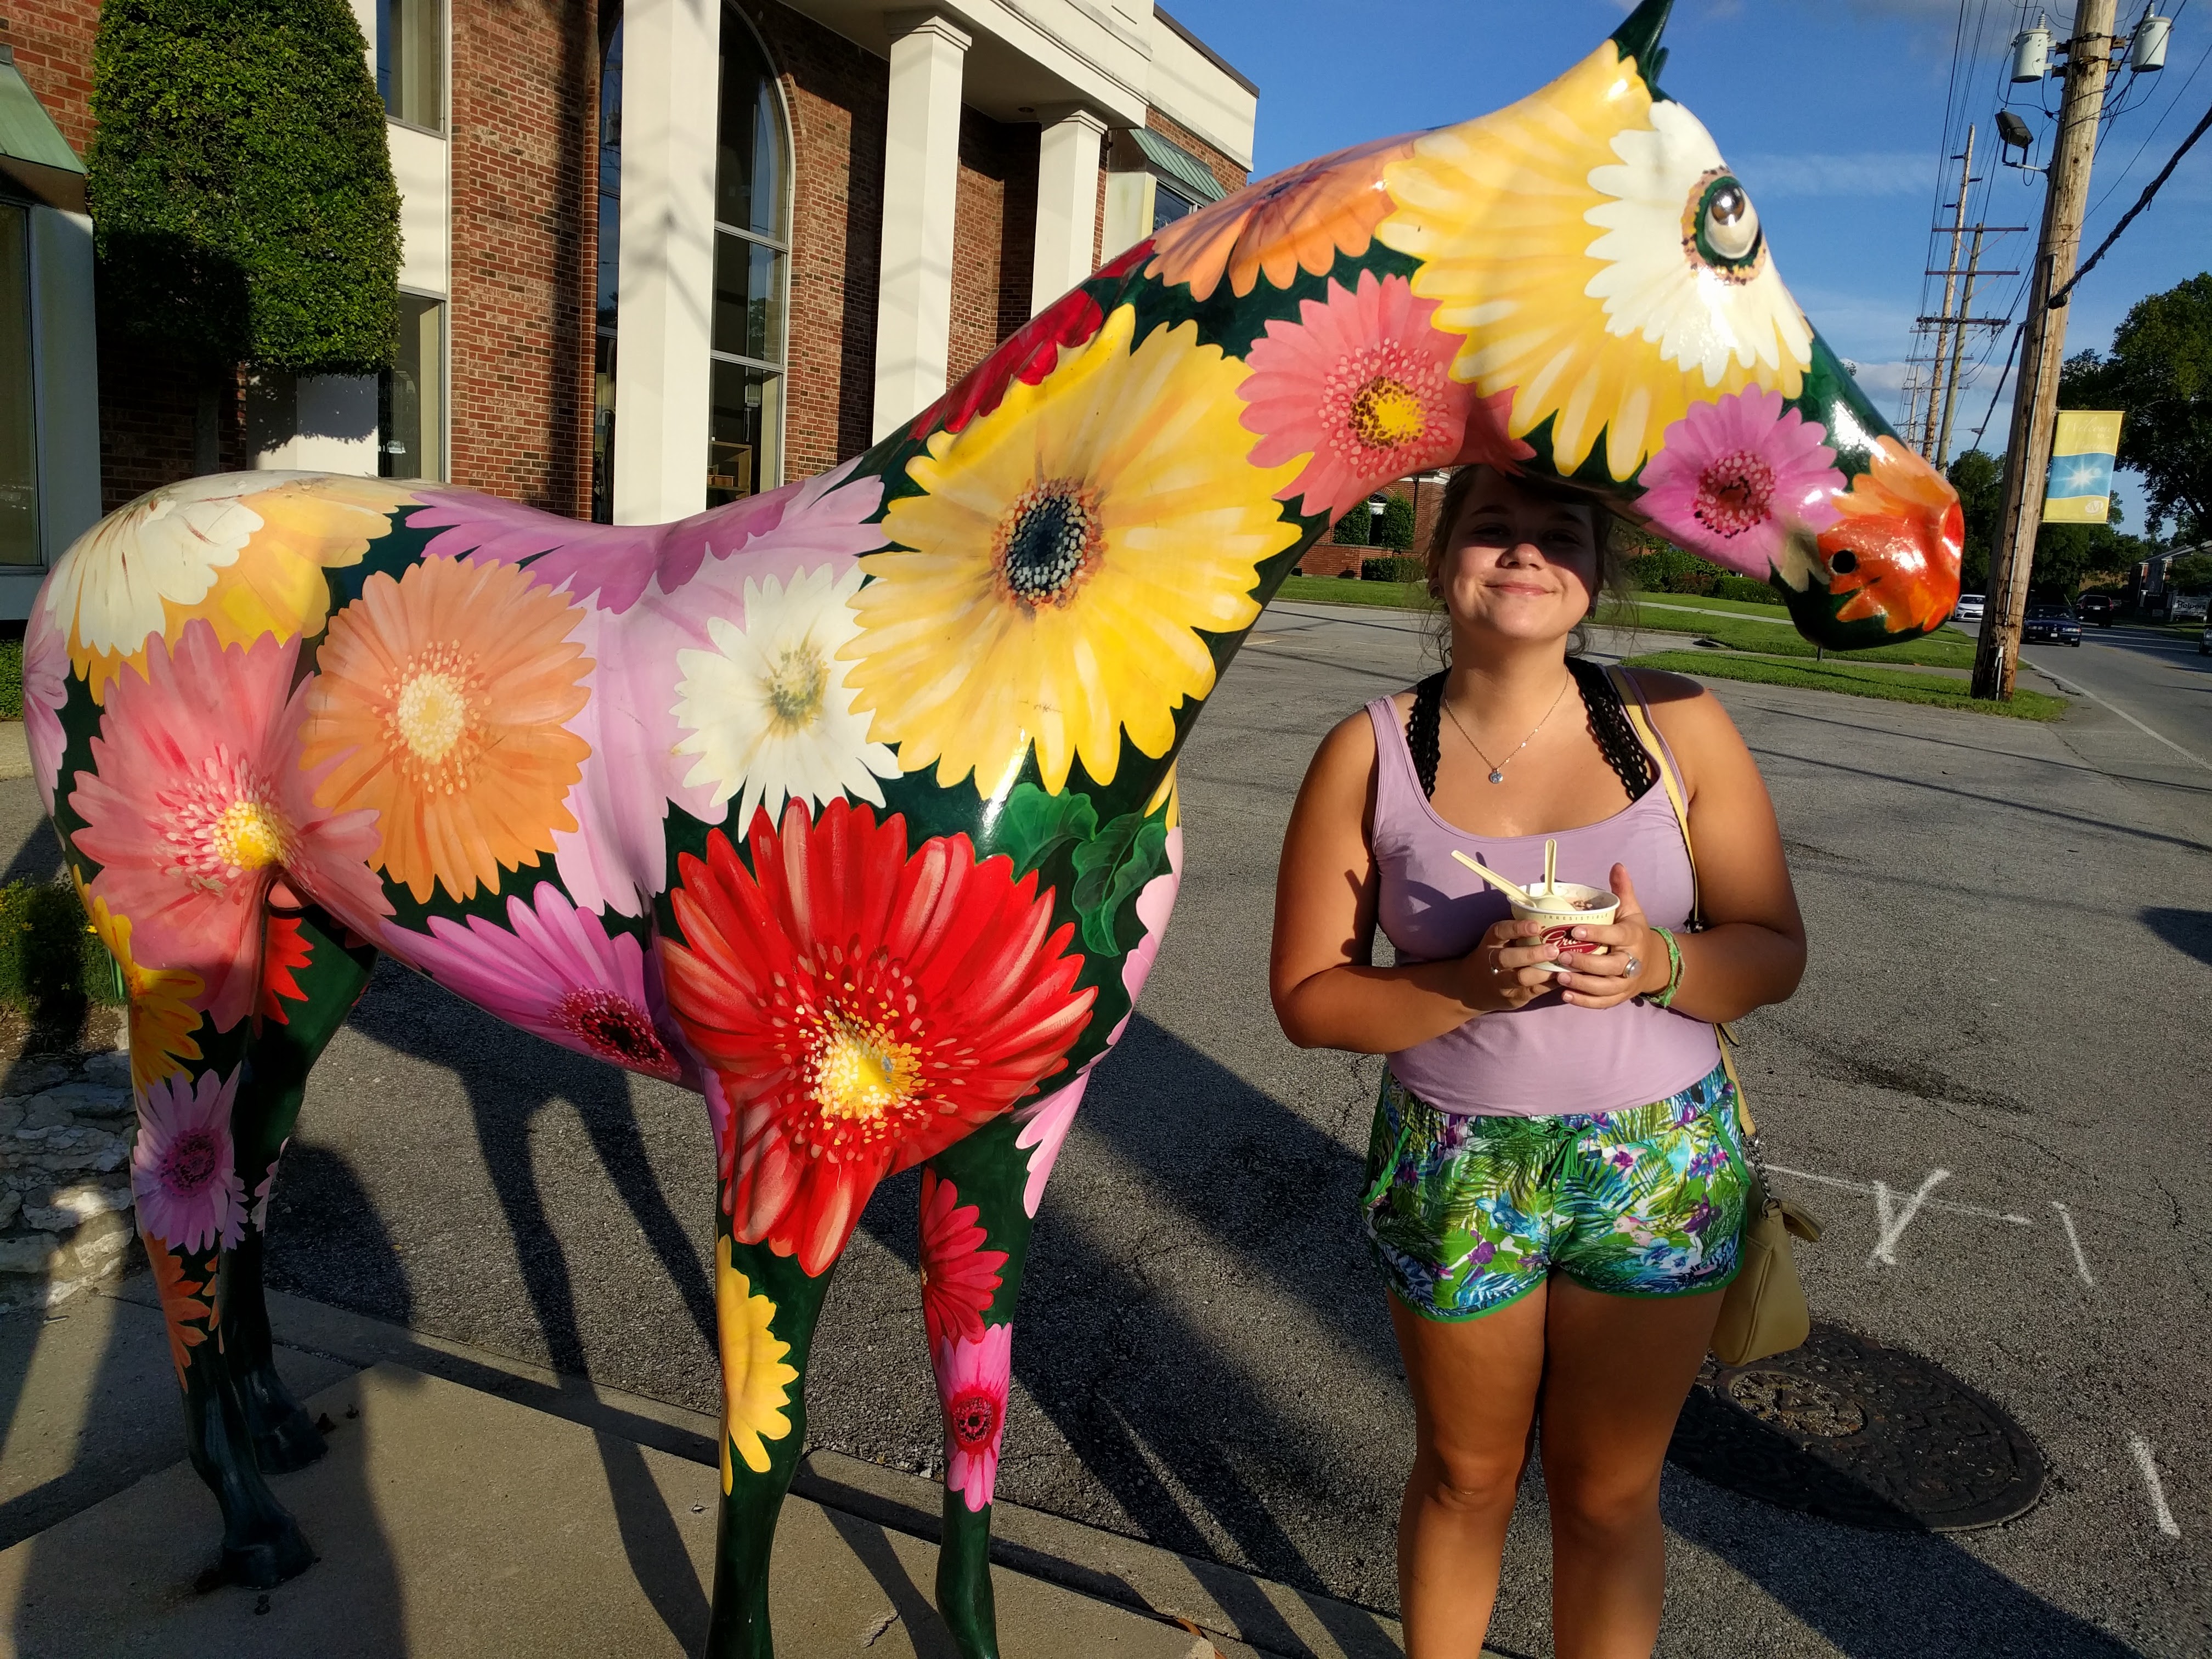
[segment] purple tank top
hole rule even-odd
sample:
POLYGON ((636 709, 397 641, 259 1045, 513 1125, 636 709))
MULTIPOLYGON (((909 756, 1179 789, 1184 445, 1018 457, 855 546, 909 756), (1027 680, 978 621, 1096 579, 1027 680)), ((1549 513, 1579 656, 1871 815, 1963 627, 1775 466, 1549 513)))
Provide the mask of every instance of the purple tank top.
MULTIPOLYGON (((1661 1100, 1695 1083, 1720 1063, 1711 1024, 1637 1000, 1602 1011, 1574 1006, 1549 993, 1516 1010, 1480 1015, 1449 1032, 1389 1056, 1391 1071, 1405 1087, 1442 1111, 1528 1117, 1617 1110, 1661 1100)), ((1378 922, 1403 963, 1464 956, 1493 923, 1510 918, 1506 899, 1450 856, 1455 848, 1523 886, 1542 880, 1544 836, 1491 839, 1469 835, 1441 818, 1422 790, 1396 708, 1388 696, 1367 704, 1377 749, 1377 780, 1371 850, 1379 872, 1378 922)), ((1686 925, 1694 897, 1690 857, 1664 789, 1655 785, 1620 812, 1594 825, 1558 832, 1559 878, 1603 886, 1614 862, 1626 866, 1650 922, 1679 930, 1686 925)))

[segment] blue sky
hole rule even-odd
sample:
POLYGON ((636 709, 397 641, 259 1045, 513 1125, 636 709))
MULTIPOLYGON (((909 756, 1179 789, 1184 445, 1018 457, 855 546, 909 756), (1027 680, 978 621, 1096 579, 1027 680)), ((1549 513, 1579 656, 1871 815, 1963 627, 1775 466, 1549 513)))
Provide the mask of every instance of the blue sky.
MULTIPOLYGON (((1980 125, 1982 154, 1992 149, 1992 116, 2008 87, 2001 69, 2023 7, 2012 0, 1678 0, 1667 37, 1666 89, 1704 120, 1757 201, 1780 270, 1813 320, 1893 416, 1929 264, 1940 168, 1956 192, 1956 153, 1970 118, 1980 125), (1948 97, 1962 12, 1970 44, 1957 96, 1948 97)), ((1626 5, 1600 0, 1169 0, 1169 9, 1261 88, 1255 166, 1261 174, 1361 139, 1462 119, 1502 105, 1547 82, 1617 26, 1626 5)), ((2094 248, 2212 102, 2212 0, 2159 0, 2175 21, 2166 70, 2126 85, 2094 173, 2086 246, 2094 248)), ((2068 350, 2105 346, 2132 302, 2212 266, 2212 136, 2206 138, 2080 289, 2070 307, 2068 350)), ((1976 216, 1992 224, 2036 225, 2041 215, 2041 179, 1977 161, 1976 216)), ((1981 419, 2010 336, 1977 330, 1996 350, 1962 405, 1954 453, 1981 419)), ((1997 269, 2028 266, 2033 234, 1994 240, 1984 264, 1997 269)), ((2058 99, 2056 81, 2012 104, 2040 135, 2058 99)), ((1977 312, 2008 310, 2018 278, 1990 283, 1977 312)), ((2009 401, 1998 404, 1984 447, 2002 447, 2009 401)), ((2124 21, 2132 21, 2142 0, 2119 0, 2124 21)), ((2067 7, 2047 9, 2063 39, 2067 7)))

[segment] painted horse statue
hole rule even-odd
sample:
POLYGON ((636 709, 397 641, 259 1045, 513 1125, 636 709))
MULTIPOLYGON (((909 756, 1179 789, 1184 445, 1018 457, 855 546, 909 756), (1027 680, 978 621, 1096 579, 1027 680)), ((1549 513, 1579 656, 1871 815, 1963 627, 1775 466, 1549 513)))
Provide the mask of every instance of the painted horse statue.
POLYGON ((1898 442, 1789 295, 1750 196, 1696 118, 1657 88, 1666 0, 1649 0, 1592 54, 1526 100, 1465 124, 1352 149, 1267 179, 1161 230, 1042 312, 911 425, 829 473, 663 527, 598 527, 441 485, 277 472, 198 478, 147 495, 87 533, 46 580, 27 636, 26 714, 36 775, 91 921, 125 976, 138 1127, 132 1178, 199 1471, 222 1503, 225 1571, 264 1585, 307 1567, 310 1547, 264 1479, 318 1455, 321 1438, 274 1370, 260 1274, 270 1191, 312 1067, 386 953, 525 1030, 703 1094, 720 1152, 716 1296, 726 1400, 711 1653, 769 1656, 768 1571, 775 1522, 804 1438, 805 1365, 830 1273, 878 1182, 921 1164, 921 1308, 944 1408, 946 1462, 938 1604, 963 1656, 996 1655, 987 1539, 1024 1256, 1043 1188, 1091 1073, 1125 1029, 1173 908, 1182 858, 1174 769, 1178 748, 1245 634, 1303 550, 1377 487, 1412 472, 1474 461, 1569 483, 1686 548, 1776 585, 1805 635, 1839 649, 1918 635, 1944 621, 1957 593, 1961 516, 1946 482, 1898 442))

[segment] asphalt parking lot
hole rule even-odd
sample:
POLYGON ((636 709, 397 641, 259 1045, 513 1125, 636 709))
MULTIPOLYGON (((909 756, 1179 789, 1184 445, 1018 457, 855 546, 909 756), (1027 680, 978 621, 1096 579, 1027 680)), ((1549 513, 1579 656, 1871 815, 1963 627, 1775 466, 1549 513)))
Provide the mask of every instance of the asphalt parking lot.
MULTIPOLYGON (((1760 759, 1780 810, 1814 947, 1799 997, 1752 1020, 1746 1077, 1784 1185, 1830 1224, 1801 1263, 1817 1315, 1936 1359, 2019 1418, 2053 1470, 2043 1503, 2006 1527, 1938 1537, 1870 1534, 1784 1513, 1671 1472, 1665 1502, 1675 1559, 1665 1656, 2140 1656, 2196 1659, 2212 1652, 2212 1210, 2204 1180, 2212 1148, 2212 782, 2100 704, 2055 727, 1745 684, 1717 687, 1760 759)), ((1320 733, 1364 701, 1424 672, 1419 624, 1396 613, 1271 609, 1198 726, 1182 769, 1188 866, 1174 927, 1131 1032, 1095 1080, 1045 1200, 1015 1343, 1017 1393, 999 1485, 1003 1497, 1386 1610, 1395 1602, 1391 1535, 1412 1429, 1378 1287, 1351 1219, 1378 1063, 1291 1048, 1267 1012, 1263 975, 1275 855, 1293 790, 1320 733)), ((720 1399, 711 1343, 712 1151, 696 1099, 537 1044, 388 965, 320 1068, 276 1194, 270 1273, 280 1287, 702 1409, 720 1399)), ((817 1444, 913 1469, 935 1464, 940 1433, 918 1313, 912 1176, 879 1191, 837 1276, 812 1369, 811 1433, 817 1444)), ((1493 1644, 1516 1655, 1548 1652, 1541 1489, 1533 1481, 1515 1528, 1493 1644)))

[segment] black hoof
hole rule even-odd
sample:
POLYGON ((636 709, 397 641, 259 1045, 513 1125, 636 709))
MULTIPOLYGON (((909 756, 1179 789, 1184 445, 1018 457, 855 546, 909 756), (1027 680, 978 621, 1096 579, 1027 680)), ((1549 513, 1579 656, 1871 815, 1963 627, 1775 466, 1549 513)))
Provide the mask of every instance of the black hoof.
POLYGON ((237 1547, 225 1545, 218 1565, 200 1581, 203 1589, 218 1584, 234 1584, 258 1589, 273 1588, 305 1571, 316 1559, 310 1547, 297 1526, 288 1522, 283 1530, 273 1537, 237 1547))

